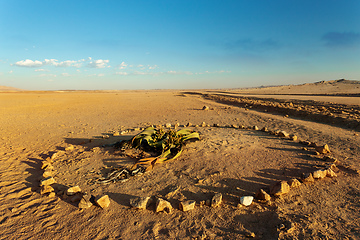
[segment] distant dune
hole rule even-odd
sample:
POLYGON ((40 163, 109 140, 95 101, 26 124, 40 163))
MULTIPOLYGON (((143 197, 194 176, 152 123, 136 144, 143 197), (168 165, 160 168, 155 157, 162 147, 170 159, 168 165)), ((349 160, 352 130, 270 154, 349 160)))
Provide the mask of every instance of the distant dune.
POLYGON ((25 90, 12 87, 4 86, 0 86, 0 92, 8 92, 21 91, 25 91, 25 90))
POLYGON ((360 81, 340 79, 340 80, 321 81, 313 83, 309 83, 297 85, 290 85, 262 87, 237 89, 236 88, 235 92, 243 93, 256 94, 275 94, 284 95, 282 94, 291 95, 298 95, 296 94, 303 95, 355 95, 360 94, 360 81))

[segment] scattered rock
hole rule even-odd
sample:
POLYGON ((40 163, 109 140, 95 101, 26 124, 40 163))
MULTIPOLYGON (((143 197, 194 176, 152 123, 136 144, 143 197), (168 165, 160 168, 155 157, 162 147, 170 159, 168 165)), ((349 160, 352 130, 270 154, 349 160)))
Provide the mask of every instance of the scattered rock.
POLYGON ((238 125, 232 124, 231 126, 232 128, 236 128, 236 129, 240 127, 238 125))
POLYGON ((296 141, 298 138, 296 135, 292 134, 289 136, 292 141, 296 141))
POLYGON ((327 173, 327 171, 322 169, 321 170, 317 170, 313 172, 313 178, 317 179, 321 179, 326 177, 327 173))
POLYGON ((69 145, 69 146, 65 148, 65 151, 70 151, 74 150, 74 146, 73 145, 69 145))
POLYGON ((326 144, 322 146, 315 146, 315 150, 320 153, 323 154, 330 153, 330 150, 328 145, 326 144))
POLYGON ((93 204, 91 200, 91 199, 95 198, 93 196, 86 194, 88 195, 83 195, 78 205, 79 208, 82 209, 86 209, 92 206, 93 204))
POLYGON ((82 194, 78 193, 79 194, 75 194, 70 200, 72 202, 77 202, 81 200, 82 198, 82 194))
POLYGON ((209 110, 209 107, 207 106, 203 106, 202 110, 209 110))
POLYGON ((299 143, 304 145, 309 146, 311 145, 311 142, 309 141, 299 141, 299 143))
POLYGON ((52 193, 48 193, 50 194, 47 196, 52 198, 56 196, 55 192, 50 192, 52 193))
POLYGON ((256 131, 260 129, 256 126, 253 126, 253 130, 257 130, 256 131))
POLYGON ((102 138, 105 139, 109 139, 111 137, 108 135, 102 135, 102 138))
POLYGON ((301 179, 303 183, 310 183, 314 182, 314 179, 312 174, 310 173, 304 173, 303 172, 302 177, 301 179))
POLYGON ((186 125, 186 127, 191 127, 192 125, 192 123, 188 122, 186 125))
POLYGON ((42 164, 41 169, 45 169, 43 170, 47 169, 51 169, 52 167, 51 163, 47 161, 42 161, 42 164))
POLYGON ((120 136, 120 132, 119 131, 115 131, 113 134, 113 136, 120 136))
POLYGON ((256 236, 254 232, 247 230, 248 231, 245 231, 244 235, 246 236, 244 237, 251 238, 255 238, 256 236))
POLYGON ((79 193, 81 192, 81 188, 78 186, 73 186, 75 187, 71 187, 67 189, 66 194, 69 196, 76 195, 74 194, 79 193))
POLYGON ((206 127, 208 125, 204 122, 202 122, 200 126, 202 127, 206 127))
POLYGON ((158 198, 156 203, 156 207, 155 211, 158 212, 166 211, 166 212, 170 213, 172 211, 172 207, 170 203, 170 202, 167 201, 161 198, 158 198))
POLYGON ((43 195, 49 193, 54 192, 54 188, 48 185, 45 185, 41 187, 40 194, 43 195))
POLYGON ((278 182, 270 188, 270 194, 275 196, 279 196, 287 193, 290 191, 290 187, 286 181, 282 181, 278 182))
POLYGON ((220 125, 216 123, 212 125, 214 126, 212 127, 219 127, 220 125))
POLYGON ((199 202, 200 207, 204 206, 206 202, 203 200, 199 202))
POLYGON ((108 196, 109 195, 104 195, 104 196, 97 198, 96 201, 97 205, 104 209, 105 208, 109 206, 110 204, 110 200, 108 196))
POLYGON ((180 210, 184 211, 184 212, 186 211, 193 210, 195 206, 196 202, 197 201, 191 200, 186 200, 188 201, 180 202, 179 206, 180 210))
POLYGON ((130 205, 135 208, 140 209, 146 209, 147 207, 150 202, 150 197, 140 197, 136 198, 130 199, 130 205))
POLYGON ((291 178, 288 182, 288 183, 291 189, 292 188, 293 188, 301 186, 301 183, 298 179, 294 178, 292 180, 291 178))
POLYGON ((166 123, 165 126, 167 128, 171 128, 172 124, 171 126, 171 123, 166 123))
POLYGON ((222 194, 220 193, 216 193, 212 199, 211 202, 211 207, 216 207, 220 205, 222 201, 222 194))
POLYGON ((261 130, 261 131, 265 132, 269 132, 268 131, 267 127, 263 127, 261 130))
POLYGON ((173 187, 170 191, 171 192, 168 192, 165 196, 166 199, 170 199, 171 198, 177 193, 180 188, 179 186, 175 186, 177 187, 173 187))
POLYGON ((53 176, 53 171, 49 170, 48 170, 44 171, 44 172, 42 176, 43 178, 47 178, 53 176))
POLYGON ((247 206, 251 205, 252 202, 254 198, 253 196, 244 196, 240 198, 240 203, 245 206, 247 206))
POLYGON ((334 177, 337 177, 337 174, 330 168, 329 167, 326 171, 326 176, 328 177, 332 177, 330 178, 334 177))
POLYGON ((289 134, 285 131, 280 131, 278 134, 278 136, 288 138, 289 136, 289 134))
POLYGON ((57 182, 55 180, 53 177, 48 177, 40 181, 40 186, 48 186, 57 182))
POLYGON ((335 157, 331 156, 325 156, 324 155, 323 160, 329 162, 337 163, 338 161, 335 157))
POLYGON ((205 201, 205 205, 207 206, 211 206, 211 201, 212 200, 208 199, 205 201))
POLYGON ((269 201, 271 200, 271 196, 264 190, 262 189, 258 189, 260 190, 256 193, 255 198, 259 200, 264 200, 269 201))

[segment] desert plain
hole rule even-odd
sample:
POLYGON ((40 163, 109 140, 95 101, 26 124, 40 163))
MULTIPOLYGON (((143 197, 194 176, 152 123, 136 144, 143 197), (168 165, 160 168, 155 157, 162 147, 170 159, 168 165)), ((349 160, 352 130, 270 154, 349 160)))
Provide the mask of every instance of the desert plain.
POLYGON ((198 90, 88 91, 22 91, 8 88, 0 92, 0 239, 250 239, 360 239, 360 81, 335 80, 310 84, 242 89, 198 90), (127 182, 96 183, 95 179, 103 177, 113 169, 130 167, 137 161, 110 145, 121 140, 128 140, 148 126, 167 125, 194 130, 200 134, 200 140, 189 142, 179 158, 162 164, 155 165, 154 169, 139 176, 130 177, 127 182), (240 205, 240 197, 253 196, 261 189, 269 193, 272 187, 280 181, 287 181, 297 178, 302 185, 291 187, 289 192, 263 200, 256 197, 249 206, 240 205), (66 194, 67 188, 79 186, 82 194, 89 194, 95 197, 108 196, 111 204, 104 208, 95 205, 85 209, 78 208, 79 200, 66 194), (54 193, 41 194, 40 182, 44 177, 43 162, 51 160, 54 193), (335 175, 317 178, 312 181, 305 181, 303 176, 316 171, 332 168, 335 175), (140 197, 150 197, 154 201, 144 209, 136 209, 130 205, 130 200, 140 197), (171 211, 155 212, 155 201, 159 198, 169 201, 172 207, 171 211), (179 208, 179 204, 188 200, 197 201, 194 209, 184 212, 179 208), (220 192, 223 201, 216 207, 204 204, 220 192), (326 145, 331 151, 327 153, 318 152, 317 147, 326 145), (290 135, 280 135, 279 131, 284 131, 290 135))

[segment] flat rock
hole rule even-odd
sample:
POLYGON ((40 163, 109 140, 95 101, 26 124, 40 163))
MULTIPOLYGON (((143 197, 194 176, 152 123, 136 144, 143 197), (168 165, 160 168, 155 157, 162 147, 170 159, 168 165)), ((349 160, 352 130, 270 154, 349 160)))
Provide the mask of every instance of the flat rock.
POLYGON ((56 183, 55 179, 52 177, 48 177, 40 181, 40 186, 48 186, 53 184, 56 183))
POLYGON ((222 201, 222 194, 220 193, 216 193, 213 197, 211 201, 211 207, 216 207, 220 205, 222 201))
POLYGON ((93 197, 90 195, 83 195, 78 205, 79 208, 81 209, 85 209, 90 208, 93 204, 91 200, 93 197))
POLYGON ((251 205, 252 202, 254 198, 253 196, 244 196, 240 198, 240 203, 245 206, 247 206, 251 205))
POLYGON ((288 183, 291 189, 292 188, 293 188, 301 186, 301 183, 298 179, 294 178, 292 180, 291 178, 288 182, 288 183))
POLYGON ((42 175, 43 178, 46 178, 54 176, 53 175, 53 171, 49 170, 48 170, 44 171, 44 173, 42 175))
POLYGON ((71 187, 67 189, 66 194, 69 196, 76 195, 74 194, 79 193, 81 192, 81 188, 78 186, 73 186, 75 187, 71 187))
POLYGON ((258 189, 260 190, 256 193, 255 198, 259 200, 264 200, 269 201, 271 200, 271 196, 264 190, 262 189, 258 189))
POLYGON ((312 173, 305 173, 302 175, 302 179, 301 179, 303 183, 311 183, 315 181, 313 177, 312 173))
POLYGON ((139 198, 134 198, 130 199, 130 205, 135 208, 140 209, 146 209, 150 201, 149 202, 150 198, 151 197, 137 197, 139 198))
POLYGON ((49 193, 54 192, 54 188, 48 185, 45 185, 41 187, 40 194, 43 195, 49 193))
POLYGON ((313 178, 317 179, 321 179, 326 177, 327 173, 328 172, 324 169, 320 169, 322 170, 317 170, 313 172, 313 178))
POLYGON ((104 195, 104 196, 97 198, 96 201, 97 205, 104 209, 105 208, 109 206, 110 204, 110 200, 108 196, 109 195, 104 195))
POLYGON ((270 188, 270 194, 275 195, 273 196, 278 196, 288 193, 290 191, 290 187, 286 181, 281 181, 277 183, 270 188))
POLYGON ((156 203, 156 207, 155 211, 158 212, 166 211, 166 212, 170 213, 172 211, 172 207, 170 203, 170 202, 167 201, 161 198, 158 198, 156 203))
POLYGON ((192 210, 195 208, 196 201, 192 200, 186 200, 188 201, 180 202, 179 206, 180 210, 185 211, 183 212, 187 211, 192 210))

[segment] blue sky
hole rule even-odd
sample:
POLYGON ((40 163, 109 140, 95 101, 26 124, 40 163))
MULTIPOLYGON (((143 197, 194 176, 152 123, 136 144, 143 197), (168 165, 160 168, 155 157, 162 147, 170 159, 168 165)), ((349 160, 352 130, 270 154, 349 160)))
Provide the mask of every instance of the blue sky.
POLYGON ((87 89, 160 89, 226 88, 249 87, 264 85, 292 84, 344 78, 360 80, 360 1, 320 0, 283 1, 253 0, 216 1, 210 0, 133 1, 58 1, 0 0, 0 85, 10 86, 32 90, 87 89))

